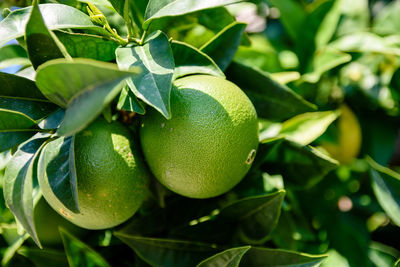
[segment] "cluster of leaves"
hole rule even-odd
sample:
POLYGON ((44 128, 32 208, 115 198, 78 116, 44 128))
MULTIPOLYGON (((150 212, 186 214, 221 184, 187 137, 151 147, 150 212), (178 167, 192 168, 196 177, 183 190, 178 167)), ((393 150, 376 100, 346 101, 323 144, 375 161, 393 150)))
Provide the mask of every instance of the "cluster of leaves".
POLYGON ((323 266, 392 266, 400 257, 398 241, 400 221, 400 174, 395 171, 400 161, 395 151, 398 134, 400 85, 397 80, 399 75, 400 24, 396 15, 400 9, 398 1, 384 5, 380 2, 333 0, 261 0, 238 4, 239 0, 194 1, 186 0, 108 0, 59 0, 40 4, 36 1, 4 1, 0 26, 0 67, 21 66, 15 75, 0 71, 0 183, 4 198, 0 203, 0 253, 3 265, 24 266, 30 263, 39 266, 150 266, 316 266, 327 257, 323 266), (34 208, 41 196, 36 169, 39 157, 48 142, 59 142, 57 150, 57 163, 64 168, 47 168, 50 187, 61 202, 73 212, 78 212, 74 155, 74 135, 99 116, 125 122, 135 131, 138 122, 147 109, 154 108, 168 119, 172 117, 169 100, 172 84, 175 79, 191 74, 205 74, 225 77, 240 86, 253 102, 260 119, 260 146, 251 170, 241 183, 225 195, 208 200, 192 200, 173 194, 154 181, 150 198, 136 215, 120 227, 104 231, 91 231, 82 241, 60 228, 63 247, 36 248, 29 239, 41 246, 34 225, 34 208), (360 156, 350 164, 340 163, 318 148, 322 141, 330 138, 337 142, 338 137, 330 134, 337 126, 340 113, 337 109, 344 102, 354 110, 361 124, 363 142, 360 156), (249 25, 236 21, 235 16, 247 18, 249 25), (12 11, 6 8, 7 4, 22 6, 12 11))

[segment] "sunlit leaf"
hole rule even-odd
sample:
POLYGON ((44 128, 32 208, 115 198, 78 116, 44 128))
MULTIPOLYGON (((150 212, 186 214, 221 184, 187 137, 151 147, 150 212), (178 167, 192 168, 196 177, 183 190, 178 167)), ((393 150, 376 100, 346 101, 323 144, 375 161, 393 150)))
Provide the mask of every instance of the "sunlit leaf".
POLYGON ((147 7, 145 15, 145 21, 143 25, 143 29, 147 29, 152 21, 156 19, 166 17, 173 16, 177 16, 190 13, 201 10, 208 9, 240 2, 242 0, 205 0, 201 1, 185 0, 150 0, 147 7))
POLYGON ((200 50, 188 44, 178 41, 174 41, 170 44, 174 55, 175 66, 173 78, 174 80, 180 77, 192 74, 207 74, 216 76, 225 77, 224 73, 221 70, 211 58, 206 54, 200 50))
POLYGON ((40 247, 40 245, 33 221, 33 206, 34 198, 37 196, 38 192, 34 185, 34 180, 37 179, 36 166, 36 161, 40 150, 45 141, 49 138, 49 134, 38 133, 19 147, 19 148, 7 166, 5 172, 4 195, 7 205, 27 232, 40 247))
POLYGON ((118 65, 122 69, 129 69, 133 67, 140 67, 143 71, 138 75, 127 80, 129 87, 137 97, 157 110, 168 119, 171 118, 170 107, 170 96, 172 83, 172 79, 174 67, 174 62, 170 45, 167 37, 164 33, 157 31, 147 38, 143 46, 119 47, 116 52, 118 65))
MULTIPOLYGON (((81 29, 90 29, 95 30, 103 34, 107 35, 107 32, 102 28, 93 24, 89 17, 82 12, 70 6, 59 4, 41 4, 39 8, 47 26, 50 30, 70 28, 81 29)), ((0 45, 4 44, 13 39, 24 36, 26 24, 29 18, 32 6, 12 11, 7 17, 0 22, 0 45)))
POLYGON ((372 187, 377 198, 379 203, 388 215, 396 225, 400 226, 400 174, 382 166, 377 163, 370 158, 367 159, 371 167, 370 171, 372 180, 372 187))
POLYGON ((250 246, 246 246, 244 247, 240 247, 228 249, 213 256, 203 261, 196 266, 199 267, 207 267, 218 266, 235 267, 239 267, 241 260, 243 256, 250 248, 250 246))
POLYGON ((49 60, 59 58, 67 57, 69 56, 62 44, 58 40, 53 33, 49 31, 45 23, 40 11, 37 1, 34 1, 30 16, 26 25, 25 34, 25 39, 30 60, 31 60, 32 64, 35 69, 40 65, 49 60))
POLYGON ((70 267, 87 266, 110 267, 110 266, 100 254, 95 251, 87 245, 75 237, 70 234, 64 229, 60 228, 60 233, 62 238, 65 251, 67 256, 68 262, 70 267))
POLYGON ((338 118, 338 112, 332 111, 326 111, 324 112, 314 112, 301 114, 294 117, 284 122, 280 132, 280 136, 283 136, 288 139, 303 145, 307 145, 309 144, 323 134, 331 123, 338 118))
POLYGON ((78 214, 79 212, 76 171, 75 166, 74 141, 74 137, 61 138, 61 137, 46 144, 42 150, 38 164, 38 175, 47 181, 54 195, 70 210, 78 214))

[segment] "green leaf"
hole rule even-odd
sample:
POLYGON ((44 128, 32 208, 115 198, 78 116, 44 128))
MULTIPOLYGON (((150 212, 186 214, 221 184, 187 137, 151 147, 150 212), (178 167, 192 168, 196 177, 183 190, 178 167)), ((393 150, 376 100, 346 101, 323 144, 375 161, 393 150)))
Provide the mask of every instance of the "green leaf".
POLYGON ((36 82, 41 91, 50 99, 57 104, 63 107, 68 107, 66 111, 64 119, 57 131, 59 135, 69 136, 81 130, 100 114, 105 107, 116 97, 122 88, 123 80, 136 74, 139 72, 138 68, 132 69, 128 71, 120 71, 115 64, 107 63, 86 59, 77 59, 71 62, 61 59, 50 61, 40 66, 37 73, 36 82), (81 111, 84 107, 84 112, 81 111))
MULTIPOLYGON (((57 108, 54 104, 47 101, 37 100, 34 101, 21 99, 11 96, 0 96, 0 110, 4 110, 12 112, 18 112, 23 114, 28 117, 32 120, 36 122, 41 119, 53 112, 57 108)), ((20 129, 20 127, 16 128, 10 128, 13 129, 20 129)), ((0 129, 4 129, 4 128, 0 126, 0 129)))
POLYGON ((311 63, 308 69, 307 73, 302 76, 302 79, 308 82, 314 83, 318 82, 323 74, 328 71, 338 66, 348 62, 352 59, 351 55, 342 52, 336 49, 329 47, 324 48, 324 49, 317 51, 314 55, 311 63))
POLYGON ((46 144, 41 152, 38 163, 38 175, 47 181, 54 195, 59 199, 62 204, 74 213, 79 213, 76 171, 75 166, 74 137, 61 138, 61 137, 46 144))
POLYGON ((241 264, 247 267, 257 267, 261 266, 266 267, 272 266, 271 267, 279 266, 292 267, 298 266, 305 267, 309 267, 318 266, 328 255, 313 255, 304 253, 300 253, 286 250, 263 248, 257 248, 253 247, 243 256, 241 264))
POLYGON ((236 220, 240 222, 238 230, 241 238, 247 243, 251 243, 256 244, 265 242, 265 238, 268 236, 278 223, 282 203, 286 192, 282 190, 281 191, 263 196, 259 196, 251 197, 239 200, 222 209, 221 210, 219 215, 222 219, 232 221, 236 220))
POLYGON ((0 92, 0 96, 4 96, 27 99, 30 100, 34 100, 39 99, 46 100, 45 96, 43 95, 37 87, 34 81, 26 78, 11 74, 0 72, 0 85, 1 83, 0 92))
POLYGON ((281 174, 284 178, 287 184, 298 187, 308 187, 312 186, 321 180, 325 175, 338 166, 338 162, 324 154, 318 150, 310 146, 303 146, 287 140, 279 139, 275 139, 260 145, 264 147, 265 155, 259 155, 262 166, 269 174, 281 174))
POLYGON ((25 34, 25 39, 29 56, 30 59, 34 68, 37 69, 38 66, 49 60, 59 58, 67 57, 69 56, 62 44, 58 40, 53 33, 49 31, 46 25, 40 12, 39 7, 37 1, 34 1, 30 16, 26 25, 25 34))
POLYGON ((19 129, 27 129, 35 125, 37 123, 33 119, 24 114, 17 111, 8 110, 2 109, 0 109, 0 130, 1 132, 19 129))
POLYGON ((49 134, 38 133, 19 147, 17 151, 13 156, 6 168, 5 172, 4 191, 4 197, 8 207, 34 241, 40 246, 40 242, 37 236, 33 220, 33 202, 38 193, 37 188, 34 187, 34 181, 37 177, 36 168, 36 160, 39 152, 45 141, 49 138, 49 134))
POLYGON ((118 66, 122 69, 129 69, 137 66, 141 68, 142 72, 138 75, 127 80, 130 88, 137 97, 160 112, 167 119, 171 119, 170 104, 170 98, 172 79, 174 68, 174 62, 171 48, 167 36, 159 30, 147 38, 143 46, 119 47, 116 52, 118 66))
POLYGON ((153 20, 165 17, 176 16, 182 15, 190 13, 201 10, 213 8, 231 4, 241 2, 241 0, 217 0, 209 1, 179 0, 150 0, 147 7, 145 15, 145 21, 142 28, 147 29, 153 20))
POLYGON ((286 191, 278 191, 278 192, 266 195, 248 197, 235 201, 220 209, 217 215, 209 215, 197 220, 192 221, 190 224, 176 229, 173 233, 175 236, 187 239, 218 243, 227 243, 237 234, 242 241, 248 244, 257 244, 264 243, 268 236, 277 224, 280 214, 282 202, 286 191))
POLYGON ((37 267, 55 267, 53 266, 62 267, 69 267, 68 262, 64 252, 52 249, 41 249, 26 247, 22 247, 18 249, 17 253, 27 258, 33 262, 37 267))
POLYGON ((314 141, 326 131, 328 127, 332 122, 336 120, 339 114, 337 111, 326 111, 324 112, 314 112, 301 114, 294 117, 288 120, 283 123, 281 128, 280 135, 291 141, 298 143, 302 145, 307 145, 314 141))
POLYGON ((279 9, 280 13, 280 18, 286 30, 292 39, 296 40, 298 36, 300 36, 303 31, 302 27, 307 15, 305 11, 302 7, 297 1, 293 0, 288 0, 284 1, 278 0, 269 0, 275 7, 279 9))
POLYGON ((2 259, 1 262, 2 266, 6 266, 13 257, 15 254, 25 241, 25 240, 29 238, 29 236, 28 234, 24 234, 20 236, 13 242, 13 243, 6 248, 2 259))
POLYGON ((334 41, 329 45, 332 47, 338 49, 345 52, 375 53, 379 53, 383 54, 399 56, 400 54, 400 48, 393 45, 384 38, 372 33, 368 32, 356 32, 342 37, 334 41))
POLYGON ((118 99, 117 109, 131 112, 135 112, 139 114, 144 115, 145 113, 145 109, 142 104, 137 98, 134 94, 129 88, 125 86, 122 90, 120 96, 119 101, 118 99))
POLYGON ((57 129, 65 115, 65 111, 62 109, 60 108, 54 112, 46 118, 41 121, 38 125, 41 129, 57 129))
POLYGON ((400 11, 400 3, 396 1, 394 1, 386 4, 383 8, 376 16, 374 19, 372 28, 374 32, 375 32, 381 35, 397 34, 399 33, 400 25, 400 19, 398 15, 400 11))
MULTIPOLYGON (((69 6, 60 4, 39 4, 40 11, 48 28, 51 30, 68 28, 81 29, 89 29, 94 30, 104 35, 110 35, 104 29, 93 24, 89 16, 80 11, 79 10, 69 6)), ((0 22, 0 46, 13 39, 24 36, 26 24, 29 18, 32 6, 12 11, 9 15, 0 22)))
POLYGON ((235 83, 246 93, 253 103, 257 111, 258 116, 270 120, 283 120, 302 113, 312 111, 316 109, 314 105, 308 102, 289 88, 274 81, 269 74, 252 67, 241 64, 237 62, 233 62, 227 70, 227 75, 228 79, 235 83))
POLYGON ((378 201, 381 206, 391 219, 397 226, 400 226, 400 174, 394 171, 384 167, 380 165, 368 157, 367 160, 371 167, 370 171, 372 180, 372 187, 378 201))
POLYGON ((239 265, 243 256, 251 247, 250 246, 246 246, 244 247, 240 247, 228 249, 213 256, 203 261, 196 266, 199 267, 211 267, 216 266, 235 267, 239 267, 239 265))
POLYGON ((397 258, 400 256, 400 252, 393 248, 378 242, 372 242, 369 247, 368 258, 373 262, 375 266, 386 267, 393 267, 397 258))
POLYGON ((323 47, 328 44, 334 35, 341 16, 343 3, 345 3, 345 1, 341 0, 335 0, 337 1, 333 1, 333 5, 332 6, 328 12, 324 17, 317 30, 315 37, 316 48, 318 49, 323 47))
POLYGON ((217 252, 217 249, 211 245, 202 243, 197 243, 185 241, 156 238, 151 238, 127 235, 116 232, 115 235, 122 241, 132 248, 138 256, 152 266, 167 266, 182 267, 193 266, 201 261, 217 252))
POLYGON ((71 33, 62 31, 58 31, 55 33, 58 38, 63 44, 70 55, 74 58, 88 58, 101 61, 109 62, 116 60, 115 51, 119 45, 116 42, 108 40, 100 36, 87 34, 75 33, 71 33))
POLYGON ((67 257, 69 266, 73 267, 86 266, 111 267, 100 254, 95 251, 87 245, 75 237, 70 234, 64 229, 60 228, 60 232, 67 257))
POLYGON ((221 70, 213 60, 206 54, 200 50, 186 43, 177 41, 172 41, 171 46, 173 52, 175 64, 173 79, 174 80, 187 75, 194 74, 207 74, 215 76, 225 77, 224 73, 221 70))
POLYGON ((222 30, 213 38, 201 47, 200 50, 210 56, 218 65, 223 71, 226 69, 231 62, 239 46, 243 36, 246 27, 246 23, 233 22, 222 30))
POLYGON ((135 72, 124 72, 119 70, 115 64, 101 62, 88 59, 76 59, 72 61, 68 61, 64 59, 58 59, 47 62, 38 69, 36 77, 36 83, 41 92, 49 99, 61 107, 66 108, 72 99, 78 95, 88 90, 93 90, 103 84, 121 80, 127 76, 131 75, 135 72))
POLYGON ((12 66, 18 65, 25 66, 30 65, 30 62, 27 55, 26 51, 19 45, 13 44, 9 44, 11 45, 6 45, 2 47, 0 47, 0 69, 3 69, 12 66))
POLYGON ((20 144, 27 140, 35 134, 35 132, 30 130, 28 131, 18 131, 0 132, 0 152, 5 151, 14 147, 15 146, 20 144))

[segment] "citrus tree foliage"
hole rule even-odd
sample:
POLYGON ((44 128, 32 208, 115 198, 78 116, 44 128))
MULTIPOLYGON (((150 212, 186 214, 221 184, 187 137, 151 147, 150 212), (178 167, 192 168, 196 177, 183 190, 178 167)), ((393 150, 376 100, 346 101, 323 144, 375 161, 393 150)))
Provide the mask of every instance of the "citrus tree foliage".
POLYGON ((400 38, 399 1, 379 0, 255 0, 251 1, 229 0, 80 0, 24 1, 2 0, 0 28, 0 208, 0 256, 3 265, 16 266, 347 266, 398 266, 400 261, 400 164, 400 38), (68 210, 79 213, 74 136, 101 115, 108 121, 118 120, 125 123, 135 134, 147 110, 154 109, 166 119, 173 118, 169 101, 174 81, 182 77, 196 74, 212 75, 228 79, 240 87, 251 100, 258 114, 260 143, 253 165, 241 183, 225 194, 211 199, 190 199, 172 193, 152 178, 149 195, 139 211, 125 223, 114 228, 100 231, 86 231, 78 236, 61 227, 58 245, 46 244, 40 237, 34 216, 35 207, 42 196, 38 180, 38 161, 49 143, 60 150, 51 151, 55 160, 46 169, 51 191, 68 210))

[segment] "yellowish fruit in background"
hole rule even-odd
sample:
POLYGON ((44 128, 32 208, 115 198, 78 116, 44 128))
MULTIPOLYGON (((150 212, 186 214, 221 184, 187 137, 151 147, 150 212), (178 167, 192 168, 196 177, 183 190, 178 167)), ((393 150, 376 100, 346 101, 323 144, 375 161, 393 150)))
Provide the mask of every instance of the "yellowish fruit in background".
POLYGON ((171 105, 172 119, 167 120, 155 110, 150 110, 144 117, 140 132, 141 143, 144 155, 151 170, 157 179, 169 189, 181 195, 193 198, 204 198, 215 197, 228 191, 241 181, 249 169, 255 156, 258 145, 258 123, 255 109, 251 102, 241 89, 234 84, 222 78, 205 75, 193 75, 175 81, 171 94, 171 105))
POLYGON ((113 227, 127 220, 138 210, 147 194, 149 175, 136 143, 131 141, 133 138, 129 130, 119 122, 108 123, 103 118, 99 118, 85 129, 76 135, 74 148, 77 182, 78 198, 80 213, 74 213, 66 208, 54 194, 49 186, 45 165, 53 159, 51 153, 46 153, 47 146, 56 146, 57 142, 51 142, 47 144, 39 159, 39 182, 43 195, 52 208, 68 220, 81 227, 89 229, 103 229, 113 227))
POLYGON ((345 164, 351 163, 358 155, 361 147, 362 137, 361 128, 359 122, 357 118, 351 109, 346 105, 342 104, 340 108, 341 115, 340 116, 337 123, 338 123, 337 127, 338 131, 337 135, 338 137, 338 142, 337 144, 325 142, 321 143, 321 145, 333 158, 337 159, 340 163, 345 164))

